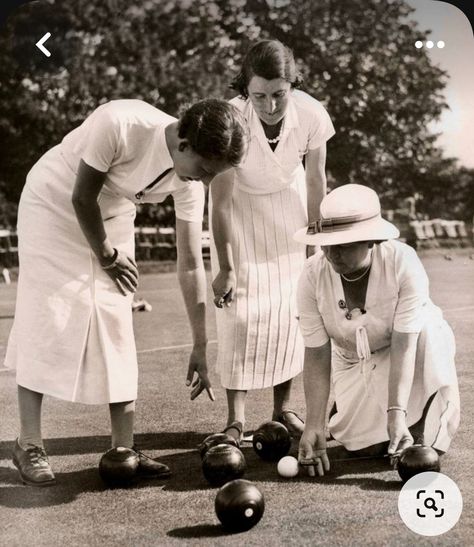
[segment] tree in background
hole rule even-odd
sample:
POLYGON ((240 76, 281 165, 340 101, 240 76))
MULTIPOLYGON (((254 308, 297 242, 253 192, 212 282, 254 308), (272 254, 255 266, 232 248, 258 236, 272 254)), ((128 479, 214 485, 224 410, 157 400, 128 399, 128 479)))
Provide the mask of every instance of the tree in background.
MULTIPOLYGON (((25 6, 10 19, 0 36, 0 137, 8 153, 0 157, 0 179, 5 182, 9 198, 17 200, 26 172, 40 155, 85 118, 99 104, 115 98, 140 98, 176 116, 182 103, 209 96, 232 97, 228 85, 250 43, 258 39, 271 37, 280 39, 292 48, 305 78, 306 90, 325 104, 338 131, 328 146, 328 173, 331 187, 350 182, 367 184, 380 192, 385 207, 396 207, 399 201, 417 191, 425 196, 422 206, 428 210, 434 203, 443 216, 472 217, 472 200, 459 201, 458 196, 467 196, 472 189, 473 171, 458 168, 455 160, 444 157, 436 145, 436 135, 429 133, 429 122, 437 119, 446 106, 443 95, 447 75, 432 64, 425 50, 412 47, 416 40, 426 40, 427 34, 408 18, 412 10, 403 0, 163 0, 132 2, 125 0, 76 0, 72 2, 51 0, 25 6), (33 37, 49 31, 53 35, 47 44, 53 55, 47 59, 35 47, 33 37)), ((154 218, 149 209, 144 208, 145 218, 154 218)))

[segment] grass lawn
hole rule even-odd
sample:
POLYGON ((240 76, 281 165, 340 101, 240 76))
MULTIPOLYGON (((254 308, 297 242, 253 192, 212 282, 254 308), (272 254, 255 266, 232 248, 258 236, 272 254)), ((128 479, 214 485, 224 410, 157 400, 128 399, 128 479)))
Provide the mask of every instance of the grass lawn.
MULTIPOLYGON (((14 373, 0 369, 0 546, 47 546, 245 545, 400 546, 423 545, 472 546, 474 492, 472 479, 474 402, 474 377, 472 363, 474 352, 474 262, 465 251, 456 251, 448 261, 439 253, 425 252, 423 261, 430 277, 432 299, 440 306, 455 331, 462 406, 462 422, 450 452, 442 459, 442 471, 457 482, 463 494, 464 510, 458 525, 444 535, 433 538, 422 537, 407 529, 398 516, 397 503, 401 482, 387 462, 377 460, 334 464, 330 476, 313 479, 302 477, 286 480, 277 475, 276 464, 261 462, 249 446, 243 448, 248 468, 245 478, 255 481, 265 495, 266 511, 256 528, 241 534, 225 534, 214 513, 215 488, 209 486, 202 475, 196 445, 208 434, 223 428, 226 412, 225 395, 213 370, 216 351, 214 314, 209 302, 209 362, 217 399, 213 404, 204 396, 193 402, 189 402, 189 390, 184 384, 189 349, 190 333, 174 273, 146 274, 142 276, 139 294, 153 305, 153 311, 134 314, 140 369, 139 397, 136 421, 136 440, 143 449, 170 466, 174 475, 166 481, 143 482, 131 489, 106 490, 98 476, 97 467, 101 455, 109 446, 108 407, 71 404, 50 398, 45 398, 43 431, 46 447, 58 481, 55 487, 40 489, 23 486, 10 459, 10 451, 17 432, 17 415, 14 373)), ((249 392, 246 429, 252 429, 271 418, 271 390, 249 392)), ((4 353, 13 314, 16 286, 0 284, 0 359, 4 353)), ((294 409, 304 415, 303 389, 300 377, 294 384, 294 409)))

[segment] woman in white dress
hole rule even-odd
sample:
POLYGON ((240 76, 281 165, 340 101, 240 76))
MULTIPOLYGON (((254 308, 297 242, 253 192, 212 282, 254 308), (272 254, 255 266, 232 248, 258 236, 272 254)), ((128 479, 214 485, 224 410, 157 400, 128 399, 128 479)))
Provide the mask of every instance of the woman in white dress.
POLYGON ((326 142, 335 132, 323 104, 296 88, 301 83, 291 51, 277 40, 265 40, 254 45, 246 55, 241 70, 232 85, 240 94, 231 101, 243 114, 250 128, 250 141, 248 153, 241 164, 216 178, 211 185, 212 256, 213 284, 217 314, 218 352, 217 369, 227 394, 228 412, 226 432, 240 440, 245 422, 245 403, 247 390, 273 387, 274 395, 273 419, 283 422, 295 436, 301 434, 304 422, 289 407, 292 379, 301 372, 303 361, 303 343, 297 326, 295 302, 296 286, 305 258, 305 246, 292 240, 294 231, 317 218, 320 202, 326 192, 325 164, 326 142))
POLYGON ((430 301, 428 277, 414 249, 394 239, 400 235, 396 227, 382 218, 378 196, 373 190, 361 185, 350 184, 334 189, 321 203, 321 220, 297 232, 294 239, 309 245, 320 245, 322 249, 307 261, 298 286, 299 323, 305 341, 304 382, 307 411, 305 429, 300 441, 299 458, 309 463, 312 475, 316 466, 319 476, 330 468, 326 450, 326 415, 332 374, 336 411, 329 419, 329 433, 348 450, 357 454, 396 453, 414 442, 432 446, 441 453, 447 450, 459 423, 460 404, 455 363, 455 344, 452 330, 443 318, 441 310, 430 301))
MULTIPOLYGON (((26 484, 42 486, 53 484, 55 479, 44 450, 41 432, 41 407, 44 394, 73 402, 110 405, 112 446, 132 447, 134 410, 137 393, 137 362, 132 320, 132 299, 138 283, 138 273, 134 258, 134 230, 135 204, 141 202, 162 202, 169 194, 174 197, 178 256, 178 276, 186 305, 194 341, 186 382, 192 385, 191 400, 205 390, 214 398, 207 374, 205 309, 206 285, 201 248, 201 235, 205 187, 217 174, 240 162, 246 143, 245 123, 239 111, 224 101, 214 100, 202 101, 188 108, 178 120, 144 102, 136 100, 118 100, 100 106, 77 128, 64 137, 62 142, 43 155, 30 171, 20 201, 18 219, 20 269, 15 318, 7 349, 6 366, 16 369, 21 430, 13 451, 13 460, 26 484)), ((167 467, 140 453, 140 473, 160 477, 170 475, 167 467)))

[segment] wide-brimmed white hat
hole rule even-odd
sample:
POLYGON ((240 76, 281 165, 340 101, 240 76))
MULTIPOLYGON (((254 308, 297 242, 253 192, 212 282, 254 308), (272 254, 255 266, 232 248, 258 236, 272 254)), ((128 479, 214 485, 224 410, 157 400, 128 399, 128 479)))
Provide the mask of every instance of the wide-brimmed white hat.
POLYGON ((309 245, 322 245, 326 246, 343 244, 361 241, 372 241, 393 239, 399 237, 399 230, 392 224, 381 217, 381 210, 379 198, 375 191, 366 186, 355 184, 346 184, 333 190, 322 200, 320 210, 322 219, 311 223, 308 227, 298 230, 293 237, 296 241, 309 245))

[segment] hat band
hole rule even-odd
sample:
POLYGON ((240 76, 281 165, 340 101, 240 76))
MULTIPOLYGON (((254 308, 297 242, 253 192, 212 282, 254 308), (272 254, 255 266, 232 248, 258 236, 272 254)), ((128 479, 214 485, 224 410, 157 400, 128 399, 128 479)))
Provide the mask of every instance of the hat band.
POLYGON ((307 235, 314 235, 318 233, 329 233, 348 230, 354 226, 358 226, 362 223, 368 222, 376 218, 380 218, 380 214, 378 211, 377 213, 368 217, 364 217, 360 215, 355 215, 343 217, 338 217, 326 219, 320 219, 309 224, 307 231, 307 235))

